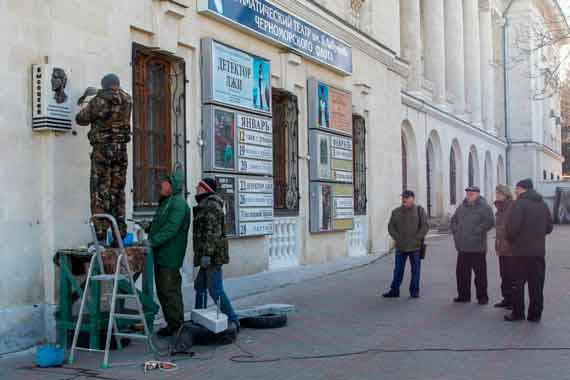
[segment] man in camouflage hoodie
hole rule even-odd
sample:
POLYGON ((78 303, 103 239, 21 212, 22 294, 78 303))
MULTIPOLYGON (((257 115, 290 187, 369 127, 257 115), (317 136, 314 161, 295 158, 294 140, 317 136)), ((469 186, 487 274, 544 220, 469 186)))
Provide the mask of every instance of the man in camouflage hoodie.
POLYGON ((238 318, 224 290, 223 281, 222 265, 229 263, 228 243, 225 231, 225 216, 223 206, 223 200, 216 194, 217 182, 211 178, 205 178, 198 183, 196 190, 196 200, 198 204, 193 210, 194 221, 193 228, 194 266, 200 268, 194 284, 196 292, 196 309, 207 308, 207 292, 220 307, 221 311, 228 316, 229 321, 235 325, 236 330, 240 328, 238 318))
MULTIPOLYGON (((101 81, 102 89, 98 91, 95 97, 76 115, 76 124, 85 126, 91 124, 91 128, 88 134, 89 141, 92 146, 91 161, 90 191, 91 195, 91 214, 102 213, 112 214, 117 221, 122 237, 126 235, 127 229, 125 218, 125 193, 126 177, 128 161, 127 144, 131 140, 130 123, 132 104, 131 96, 121 89, 119 78, 113 74, 108 74, 101 81)), ((97 221, 95 225, 98 240, 103 242, 108 226, 108 221, 97 221)))

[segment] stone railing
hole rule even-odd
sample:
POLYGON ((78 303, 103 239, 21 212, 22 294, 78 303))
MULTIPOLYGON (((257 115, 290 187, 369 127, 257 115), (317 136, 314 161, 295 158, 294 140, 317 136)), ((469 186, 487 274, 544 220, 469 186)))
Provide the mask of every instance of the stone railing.
POLYGON ((368 225, 366 216, 356 216, 354 220, 354 229, 347 232, 347 240, 348 256, 353 257, 363 256, 368 254, 368 225))
POLYGON ((300 235, 299 230, 299 220, 295 217, 286 217, 282 218, 274 218, 274 233, 268 237, 269 241, 269 270, 273 270, 299 266, 300 247, 299 240, 300 235))

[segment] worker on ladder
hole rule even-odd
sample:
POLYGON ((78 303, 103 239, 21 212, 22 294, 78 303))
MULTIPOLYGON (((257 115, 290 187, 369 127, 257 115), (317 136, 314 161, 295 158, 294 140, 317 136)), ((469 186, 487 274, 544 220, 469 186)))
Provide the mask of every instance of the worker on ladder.
POLYGON ((184 173, 176 170, 170 178, 161 182, 159 207, 148 230, 149 234, 149 243, 153 250, 155 278, 157 294, 167 326, 158 331, 157 335, 163 337, 175 335, 184 322, 184 308, 182 294, 182 281, 180 271, 183 264, 187 246, 188 235, 190 226, 190 209, 184 197, 184 173))

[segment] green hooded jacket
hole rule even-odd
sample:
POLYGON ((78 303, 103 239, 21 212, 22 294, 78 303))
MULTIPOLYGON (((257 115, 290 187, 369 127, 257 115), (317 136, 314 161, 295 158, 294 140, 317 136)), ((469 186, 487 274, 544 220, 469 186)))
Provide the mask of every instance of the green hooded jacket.
POLYGON ((149 241, 153 251, 155 263, 160 266, 177 269, 182 267, 186 252, 190 222, 190 209, 183 195, 183 188, 184 174, 178 170, 169 178, 173 189, 172 195, 161 200, 158 208, 151 224, 149 234, 149 241))

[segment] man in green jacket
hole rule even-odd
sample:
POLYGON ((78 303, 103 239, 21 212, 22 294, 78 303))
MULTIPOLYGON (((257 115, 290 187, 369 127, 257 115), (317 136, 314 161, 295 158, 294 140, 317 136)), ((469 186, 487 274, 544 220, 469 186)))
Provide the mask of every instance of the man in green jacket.
POLYGON ((415 204, 415 195, 412 191, 408 190, 402 193, 402 206, 395 209, 392 213, 388 228, 390 236, 393 238, 396 244, 395 267, 393 280, 390 290, 382 296, 386 298, 397 298, 400 294, 400 288, 403 278, 407 257, 410 261, 412 274, 410 286, 410 294, 412 298, 418 298, 420 290, 420 280, 421 260, 420 249, 429 229, 427 221, 427 216, 423 208, 415 204))
POLYGON ((157 290, 157 295, 161 305, 167 326, 158 331, 158 335, 163 337, 175 334, 184 323, 184 308, 181 287, 182 283, 180 271, 183 264, 187 246, 187 242, 190 225, 190 210, 183 195, 184 185, 184 174, 178 170, 170 178, 161 183, 159 207, 153 219, 149 233, 149 242, 153 250, 154 260, 155 279, 157 290))

